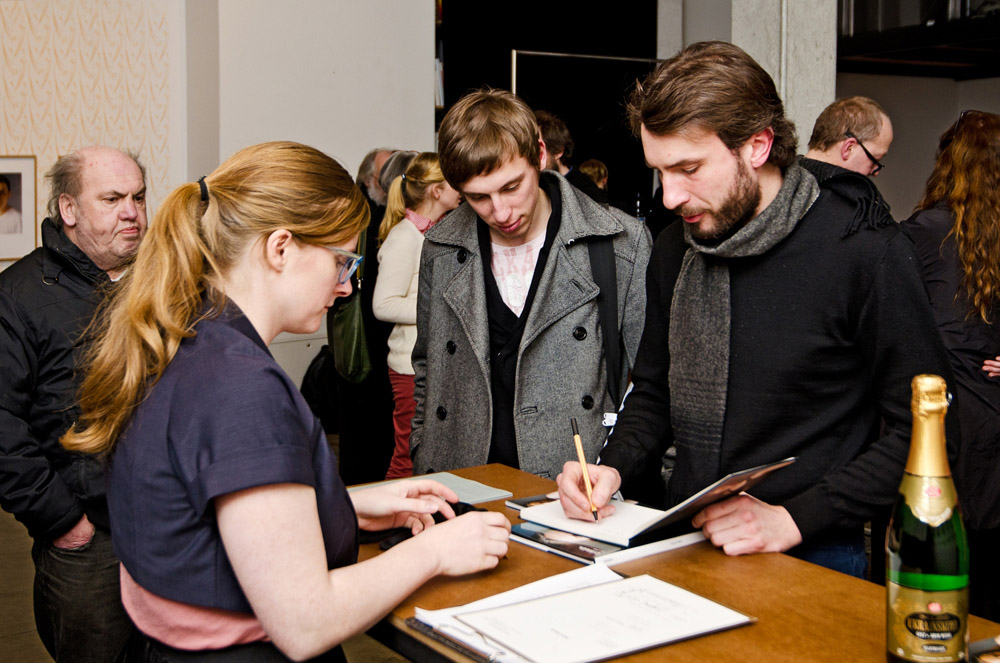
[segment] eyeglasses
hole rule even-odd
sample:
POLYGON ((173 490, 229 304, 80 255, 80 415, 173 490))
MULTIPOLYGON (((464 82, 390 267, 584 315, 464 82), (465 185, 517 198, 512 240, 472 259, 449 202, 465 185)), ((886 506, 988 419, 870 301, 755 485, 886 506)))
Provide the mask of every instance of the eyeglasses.
POLYGON ((876 167, 868 174, 872 176, 877 175, 886 166, 874 157, 861 140, 850 131, 845 132, 845 136, 849 138, 853 138, 863 151, 867 157, 876 167))
POLYGON ((337 262, 340 266, 338 281, 339 285, 347 282, 355 272, 363 260, 364 256, 347 250, 335 247, 323 246, 338 256, 337 262))

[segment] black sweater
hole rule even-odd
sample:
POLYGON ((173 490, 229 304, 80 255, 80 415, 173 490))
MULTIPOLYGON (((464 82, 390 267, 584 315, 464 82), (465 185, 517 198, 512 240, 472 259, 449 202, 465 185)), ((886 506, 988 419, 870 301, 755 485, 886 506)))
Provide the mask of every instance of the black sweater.
MULTIPOLYGON (((720 475, 796 455, 798 462, 768 478, 752 494, 768 503, 782 505, 789 511, 805 541, 836 537, 868 520, 878 507, 892 504, 908 452, 911 422, 910 381, 917 373, 936 373, 951 381, 949 365, 929 309, 912 246, 895 225, 860 228, 845 236, 844 230, 859 204, 825 189, 791 235, 764 255, 729 260, 732 316, 729 376, 720 475), (880 417, 885 421, 884 433, 879 437, 880 417)), ((654 247, 648 269, 646 325, 633 372, 634 387, 600 461, 618 469, 626 479, 631 478, 673 438, 670 415, 668 331, 673 290, 686 247, 680 222, 662 232, 654 247)), ((677 439, 677 460, 668 489, 668 505, 675 504, 701 488, 685 477, 694 452, 677 439)))

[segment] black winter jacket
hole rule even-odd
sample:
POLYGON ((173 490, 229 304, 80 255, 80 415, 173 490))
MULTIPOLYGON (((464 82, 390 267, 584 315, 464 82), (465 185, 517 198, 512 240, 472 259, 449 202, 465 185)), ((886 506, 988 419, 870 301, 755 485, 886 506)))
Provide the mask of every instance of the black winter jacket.
POLYGON ((26 525, 32 538, 54 539, 71 529, 85 513, 95 525, 108 528, 104 464, 95 457, 66 451, 57 440, 77 418, 76 391, 78 380, 76 367, 86 343, 83 334, 110 279, 47 218, 42 225, 43 245, 0 273, 0 506, 26 525))

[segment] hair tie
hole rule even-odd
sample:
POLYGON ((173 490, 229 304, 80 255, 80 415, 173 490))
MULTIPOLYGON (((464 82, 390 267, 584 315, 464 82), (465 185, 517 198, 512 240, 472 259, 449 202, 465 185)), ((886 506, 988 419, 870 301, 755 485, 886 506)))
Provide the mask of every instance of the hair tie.
POLYGON ((209 195, 207 183, 205 181, 205 176, 203 176, 197 180, 200 187, 201 195, 201 201, 205 202, 209 202, 209 195))
POLYGON ((400 174, 401 182, 401 193, 405 196, 407 178, 405 173, 400 174))

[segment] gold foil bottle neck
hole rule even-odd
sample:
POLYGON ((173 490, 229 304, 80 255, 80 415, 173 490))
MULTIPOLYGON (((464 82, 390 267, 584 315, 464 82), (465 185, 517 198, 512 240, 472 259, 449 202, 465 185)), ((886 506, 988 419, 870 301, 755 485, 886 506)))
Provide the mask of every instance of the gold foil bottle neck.
POLYGON ((951 399, 947 391, 946 381, 938 375, 922 374, 914 377, 911 383, 912 394, 911 409, 915 416, 919 413, 939 413, 943 416, 947 409, 951 399))
POLYGON ((944 379, 936 375, 916 375, 911 382, 912 392, 911 408, 913 413, 913 425, 910 451, 905 471, 910 474, 921 476, 952 476, 947 458, 944 430, 944 420, 950 400, 944 379))

